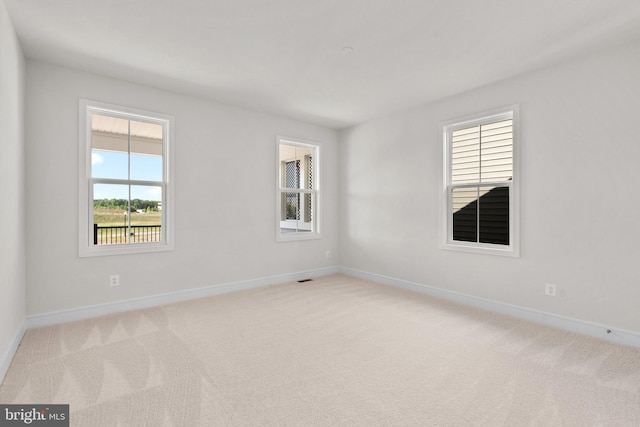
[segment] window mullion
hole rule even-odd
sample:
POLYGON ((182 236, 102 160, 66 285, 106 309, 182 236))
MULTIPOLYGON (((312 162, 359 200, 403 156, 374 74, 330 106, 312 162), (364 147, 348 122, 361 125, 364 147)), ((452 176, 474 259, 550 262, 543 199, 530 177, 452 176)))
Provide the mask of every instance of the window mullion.
POLYGON ((480 186, 482 183, 482 133, 483 127, 481 124, 479 127, 478 152, 478 185, 476 189, 476 243, 480 243, 480 206, 481 202, 480 197, 480 186))
POLYGON ((128 183, 128 198, 127 221, 127 228, 126 233, 125 240, 127 244, 132 243, 130 242, 131 234, 131 120, 127 120, 127 137, 128 151, 127 155, 128 167, 128 175, 127 179, 128 183))

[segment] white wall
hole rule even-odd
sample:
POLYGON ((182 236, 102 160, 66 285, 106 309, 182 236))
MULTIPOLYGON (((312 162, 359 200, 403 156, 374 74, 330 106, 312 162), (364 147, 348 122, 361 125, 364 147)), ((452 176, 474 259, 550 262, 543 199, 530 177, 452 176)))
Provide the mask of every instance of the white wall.
POLYGON ((25 80, 25 61, 7 12, 4 3, 0 0, 0 199, 2 203, 0 209, 0 381, 13 353, 9 354, 11 347, 16 344, 14 340, 19 337, 25 316, 25 250, 24 235, 25 227, 24 216, 25 212, 24 179, 24 102, 25 80))
POLYGON ((27 61, 27 117, 26 121, 27 167, 27 315, 36 314, 270 276, 336 265, 336 257, 325 258, 326 249, 337 255, 337 135, 335 131, 287 119, 226 106, 199 99, 43 63, 27 61), (175 250, 170 252, 78 259, 77 237, 78 169, 78 98, 83 98, 175 115, 175 250), (319 240, 275 243, 276 134, 315 140, 322 144, 323 238, 319 240), (120 274, 121 287, 109 288, 107 278, 112 274, 120 274))
POLYGON ((640 332, 638 309, 640 286, 638 265, 640 255, 640 44, 598 53, 421 107, 378 119, 344 131, 340 135, 340 193, 341 264, 346 267, 592 322, 640 332), (521 104, 521 258, 513 258, 454 252, 438 249, 439 179, 442 173, 439 122, 515 103, 521 104), (544 296, 544 282, 557 284, 559 295, 554 298, 544 296))

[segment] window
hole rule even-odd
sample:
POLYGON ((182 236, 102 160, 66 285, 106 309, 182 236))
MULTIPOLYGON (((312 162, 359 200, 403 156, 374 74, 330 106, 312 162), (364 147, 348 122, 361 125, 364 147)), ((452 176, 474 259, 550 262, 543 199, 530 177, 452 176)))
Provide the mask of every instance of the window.
POLYGON ((79 256, 108 255, 169 250, 173 248, 172 229, 172 201, 173 191, 171 177, 170 144, 172 140, 173 120, 170 116, 85 100, 80 100, 80 165, 79 256))
POLYGON ((463 119, 447 122, 441 126, 444 145, 444 182, 442 200, 442 228, 444 236, 442 246, 447 249, 515 256, 518 256, 518 191, 517 140, 518 106, 512 106, 507 108, 463 119))
POLYGON ((316 238, 320 238, 319 227, 319 145, 311 142, 278 137, 277 144, 278 153, 277 158, 277 187, 276 216, 277 222, 276 231, 277 241, 283 241, 316 238))

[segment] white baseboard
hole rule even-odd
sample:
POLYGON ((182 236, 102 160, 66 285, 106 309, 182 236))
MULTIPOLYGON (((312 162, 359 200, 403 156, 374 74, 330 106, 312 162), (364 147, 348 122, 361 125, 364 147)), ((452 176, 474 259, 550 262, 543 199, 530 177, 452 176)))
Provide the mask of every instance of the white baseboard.
POLYGON ((393 286, 466 305, 518 318, 580 334, 598 338, 624 345, 640 348, 640 333, 617 328, 533 309, 505 303, 447 290, 435 287, 344 267, 340 267, 339 271, 343 274, 368 280, 378 283, 393 286))
POLYGON ((222 284, 176 292, 154 295, 150 296, 70 309, 27 316, 26 321, 26 328, 32 328, 62 323, 116 313, 147 308, 231 292, 261 287, 275 284, 338 273, 339 267, 328 267, 319 269, 303 271, 243 281, 222 284))
POLYGON ((146 308, 226 293, 332 274, 339 273, 432 296, 537 323, 633 347, 640 348, 640 333, 542 311, 447 290, 427 285, 344 267, 328 267, 320 269, 303 271, 188 290, 114 302, 28 316, 24 324, 0 363, 0 379, 4 376, 26 329, 62 323, 116 313, 146 308))
POLYGON ((11 344, 8 348, 0 361, 0 385, 4 379, 12 361, 16 353, 18 348, 27 329, 26 322, 23 322, 19 329, 15 335, 13 340, 11 344))

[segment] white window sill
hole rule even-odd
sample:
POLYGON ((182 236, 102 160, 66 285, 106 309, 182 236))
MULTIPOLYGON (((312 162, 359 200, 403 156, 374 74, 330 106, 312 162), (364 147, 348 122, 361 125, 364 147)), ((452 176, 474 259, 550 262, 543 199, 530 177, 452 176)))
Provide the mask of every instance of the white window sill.
POLYGON ((174 249, 173 244, 167 243, 149 244, 151 243, 144 243, 140 244, 110 245, 80 246, 79 257, 83 258, 86 257, 109 256, 116 255, 124 255, 170 251, 174 249))
POLYGON ((508 246, 487 244, 477 244, 461 242, 447 242, 441 244, 439 248, 446 250, 461 252, 501 256, 512 257, 519 257, 519 250, 512 245, 508 246))

